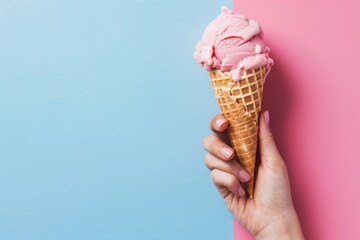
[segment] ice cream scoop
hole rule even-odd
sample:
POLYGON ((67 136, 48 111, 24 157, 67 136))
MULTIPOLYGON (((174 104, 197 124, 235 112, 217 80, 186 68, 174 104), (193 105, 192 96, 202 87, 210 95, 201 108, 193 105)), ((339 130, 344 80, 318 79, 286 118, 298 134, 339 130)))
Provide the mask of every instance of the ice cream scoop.
POLYGON ((234 13, 226 7, 222 7, 221 14, 213 21, 208 25, 203 34, 202 39, 198 42, 194 56, 198 63, 207 70, 218 69, 224 72, 230 72, 233 80, 238 82, 240 79, 244 70, 255 68, 262 66, 267 65, 269 71, 273 61, 269 56, 270 49, 265 45, 263 41, 261 28, 257 22, 247 18, 242 15, 234 13))
POLYGON ((201 41, 198 42, 194 56, 198 63, 208 71, 211 84, 220 110, 223 115, 228 121, 229 125, 227 131, 231 144, 236 154, 237 159, 242 166, 249 174, 251 178, 247 183, 243 185, 251 199, 255 196, 255 177, 258 131, 258 120, 261 110, 264 81, 274 61, 269 56, 269 48, 264 44, 261 29, 258 23, 239 14, 235 14, 226 7, 222 7, 221 14, 213 21, 208 25, 203 34, 201 41))

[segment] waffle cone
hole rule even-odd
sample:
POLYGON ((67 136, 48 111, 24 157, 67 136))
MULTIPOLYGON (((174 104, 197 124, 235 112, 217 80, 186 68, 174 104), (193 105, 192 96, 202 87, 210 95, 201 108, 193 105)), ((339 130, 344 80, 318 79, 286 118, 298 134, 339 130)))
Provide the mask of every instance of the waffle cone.
POLYGON ((213 70, 209 71, 209 76, 220 110, 224 117, 228 120, 229 126, 227 131, 233 148, 234 148, 237 158, 240 163, 247 171, 251 177, 250 181, 244 185, 250 198, 253 198, 255 181, 255 172, 257 148, 258 130, 258 120, 261 109, 261 105, 263 93, 263 85, 266 75, 267 70, 266 65, 258 68, 244 71, 240 81, 232 81, 230 73, 217 70, 213 70))

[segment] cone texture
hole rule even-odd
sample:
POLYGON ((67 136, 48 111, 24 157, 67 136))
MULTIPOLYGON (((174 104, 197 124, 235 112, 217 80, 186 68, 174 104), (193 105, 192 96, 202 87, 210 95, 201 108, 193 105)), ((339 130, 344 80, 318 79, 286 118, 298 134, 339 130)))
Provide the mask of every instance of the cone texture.
POLYGON ((258 120, 261 109, 261 105, 263 93, 263 85, 267 70, 266 65, 258 68, 244 71, 240 81, 235 82, 231 79, 231 75, 227 72, 222 72, 219 70, 213 70, 209 71, 210 80, 221 112, 228 121, 229 122, 228 133, 232 146, 240 163, 247 171, 250 175, 251 179, 245 186, 250 198, 253 198, 254 193, 256 156, 257 150, 258 128, 258 120))

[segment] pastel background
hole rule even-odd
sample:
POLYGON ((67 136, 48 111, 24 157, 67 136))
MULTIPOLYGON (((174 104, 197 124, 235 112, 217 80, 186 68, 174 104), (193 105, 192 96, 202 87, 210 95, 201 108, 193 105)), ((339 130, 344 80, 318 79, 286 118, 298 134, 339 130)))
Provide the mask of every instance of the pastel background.
MULTIPOLYGON (((8 240, 59 239, 233 239, 233 220, 211 183, 208 170, 203 165, 202 137, 209 132, 208 120, 218 112, 206 74, 192 59, 192 53, 204 27, 218 14, 220 5, 231 5, 231 1, 190 1, 58 0, 0 0, 0 239, 8 240)), ((356 141, 359 133, 359 101, 356 64, 359 53, 356 9, 360 6, 354 1, 287 1, 283 0, 263 1, 235 1, 236 10, 256 19, 262 24, 276 64, 267 83, 265 105, 271 111, 271 125, 280 148, 289 166, 295 201, 307 239, 357 239, 360 233, 356 225, 360 222, 359 193, 357 189, 360 150, 356 141)), ((235 239, 249 239, 245 232, 235 223, 235 239)))
MULTIPOLYGON (((234 0, 235 10, 259 21, 263 27, 266 41, 271 48, 275 63, 266 85, 264 104, 270 111, 271 119, 271 126, 280 149, 288 165, 292 186, 294 202, 301 220, 306 239, 325 239, 329 240, 348 239, 360 239, 360 209, 359 205, 360 199, 359 185, 360 179, 360 151, 358 138, 360 131, 360 102, 358 68, 360 50, 359 13, 360 3, 354 0, 336 1, 313 1, 309 0, 297 1, 275 0, 270 1, 260 0, 234 0)), ((235 222, 235 239, 252 239, 235 222)))
POLYGON ((0 0, 0 240, 64 240, 119 239, 123 240, 214 239, 233 239, 233 220, 213 186, 208 171, 203 163, 204 151, 201 146, 201 138, 209 132, 208 121, 218 110, 205 72, 201 70, 192 58, 195 45, 207 23, 219 13, 219 8, 222 4, 231 5, 231 1, 210 1, 86 0, 0 0))

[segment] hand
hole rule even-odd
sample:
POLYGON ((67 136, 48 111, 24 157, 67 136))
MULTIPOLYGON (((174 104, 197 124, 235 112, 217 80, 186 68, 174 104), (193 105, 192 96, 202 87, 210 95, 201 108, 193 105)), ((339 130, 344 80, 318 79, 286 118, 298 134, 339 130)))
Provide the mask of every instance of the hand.
POLYGON ((203 141, 203 146, 208 152, 205 157, 205 164, 211 171, 211 176, 214 183, 221 195, 224 199, 229 209, 239 223, 244 227, 257 239, 304 239, 302 233, 298 218, 293 206, 288 175, 286 166, 274 142, 269 125, 269 113, 265 112, 260 116, 259 123, 259 140, 260 162, 256 179, 254 199, 247 198, 244 190, 241 184, 249 181, 250 177, 247 173, 236 160, 234 150, 230 147, 230 142, 226 130, 229 124, 222 115, 218 115, 213 118, 211 122, 210 127, 215 134, 206 136, 203 141))

